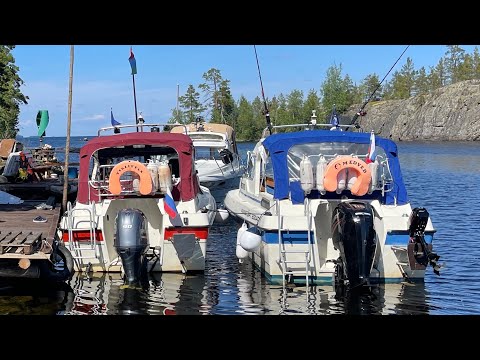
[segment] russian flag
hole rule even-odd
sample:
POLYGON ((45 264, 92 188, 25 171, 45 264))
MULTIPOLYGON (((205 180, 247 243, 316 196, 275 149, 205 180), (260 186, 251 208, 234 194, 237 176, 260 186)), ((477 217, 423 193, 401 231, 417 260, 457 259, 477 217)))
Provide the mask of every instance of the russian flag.
POLYGON ((137 74, 136 60, 133 53, 132 46, 130 49, 130 53, 129 60, 132 72, 131 75, 137 74))
POLYGON ((164 201, 164 209, 165 211, 169 216, 172 225, 177 226, 182 226, 182 223, 181 218, 176 208, 176 206, 170 190, 168 186, 167 188, 167 193, 165 194, 164 201))
POLYGON ((370 138, 370 142, 368 151, 365 163, 373 163, 375 160, 376 154, 375 135, 373 129, 371 132, 370 138))

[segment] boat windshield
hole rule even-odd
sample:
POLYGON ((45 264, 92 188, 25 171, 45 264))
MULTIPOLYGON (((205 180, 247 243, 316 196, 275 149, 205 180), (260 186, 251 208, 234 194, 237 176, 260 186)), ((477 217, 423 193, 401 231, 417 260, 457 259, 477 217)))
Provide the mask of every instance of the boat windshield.
POLYGON ((220 151, 224 148, 222 147, 213 147, 195 146, 195 160, 222 160, 222 158, 220 155, 220 151))
POLYGON ((224 139, 221 135, 210 133, 190 133, 188 134, 193 141, 223 141, 224 139))

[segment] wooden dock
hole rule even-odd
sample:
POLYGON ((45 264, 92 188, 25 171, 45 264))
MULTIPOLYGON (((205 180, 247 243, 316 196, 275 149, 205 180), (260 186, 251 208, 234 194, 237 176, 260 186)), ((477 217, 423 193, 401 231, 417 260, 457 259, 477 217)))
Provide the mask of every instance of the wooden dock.
POLYGON ((0 205, 0 258, 14 258, 45 259, 49 257, 51 250, 60 216, 60 204, 56 204, 55 208, 51 210, 37 209, 34 207, 40 202, 25 202, 24 204, 12 205, 0 205), (37 223, 32 220, 38 216, 42 216, 48 220, 44 223, 37 223))

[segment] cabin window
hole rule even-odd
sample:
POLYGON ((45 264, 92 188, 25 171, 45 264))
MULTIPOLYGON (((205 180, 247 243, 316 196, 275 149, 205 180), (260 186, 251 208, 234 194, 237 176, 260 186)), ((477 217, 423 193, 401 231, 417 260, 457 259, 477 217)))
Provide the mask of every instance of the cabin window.
POLYGON ((222 159, 220 155, 220 150, 222 150, 222 148, 213 147, 195 146, 195 160, 222 160, 222 159))

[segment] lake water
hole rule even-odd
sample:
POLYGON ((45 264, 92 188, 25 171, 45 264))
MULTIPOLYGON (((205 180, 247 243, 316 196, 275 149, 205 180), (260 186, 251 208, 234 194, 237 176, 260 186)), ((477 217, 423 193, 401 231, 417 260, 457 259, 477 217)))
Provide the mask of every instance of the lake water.
MULTIPOLYGON (((119 274, 95 274, 91 276, 76 273, 70 282, 50 286, 30 281, 0 281, 0 314, 208 314, 416 314, 480 314, 480 238, 478 234, 480 227, 480 189, 480 143, 455 142, 449 143, 411 143, 399 142, 398 147, 404 180, 412 206, 426 207, 437 230, 433 247, 446 265, 437 277, 429 267, 423 284, 402 283, 373 286, 370 291, 345 297, 337 297, 332 286, 310 286, 308 297, 304 286, 289 288, 284 295, 281 286, 268 284, 250 262, 239 264, 235 256, 236 233, 238 225, 231 217, 224 225, 212 227, 208 241, 206 271, 203 275, 157 274, 150 277, 148 289, 124 288, 119 274)), ((65 138, 47 138, 43 141, 55 147, 64 147, 65 138)), ((247 150, 253 149, 254 143, 242 143, 239 147, 244 158, 247 150)), ((79 147, 83 144, 83 137, 74 137, 70 146, 79 147)), ((38 138, 26 138, 26 146, 38 146, 38 138)))

